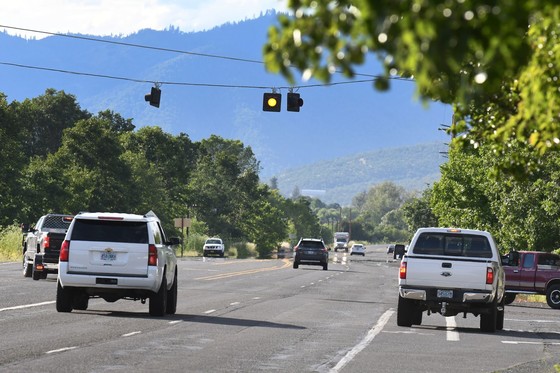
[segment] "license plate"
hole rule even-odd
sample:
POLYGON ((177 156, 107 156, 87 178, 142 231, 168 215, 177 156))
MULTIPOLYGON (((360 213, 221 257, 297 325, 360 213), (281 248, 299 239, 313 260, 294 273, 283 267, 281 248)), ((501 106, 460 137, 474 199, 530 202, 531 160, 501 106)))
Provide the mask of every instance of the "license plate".
POLYGON ((438 288, 437 293, 437 297, 440 298, 453 298, 453 290, 439 290, 438 288))
POLYGON ((106 261, 114 261, 116 260, 117 254, 113 252, 102 252, 101 255, 101 260, 106 261))

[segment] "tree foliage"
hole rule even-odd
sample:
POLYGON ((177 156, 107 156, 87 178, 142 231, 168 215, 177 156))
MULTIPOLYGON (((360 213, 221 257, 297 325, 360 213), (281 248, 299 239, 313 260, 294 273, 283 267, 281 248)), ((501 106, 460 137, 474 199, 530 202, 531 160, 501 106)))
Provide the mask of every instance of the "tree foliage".
POLYGON ((554 0, 530 0, 521 2, 512 0, 469 0, 459 1, 437 0, 345 0, 337 1, 293 0, 288 4, 293 14, 280 16, 279 25, 269 30, 268 41, 264 48, 266 66, 271 71, 281 73, 294 84, 293 68, 300 70, 305 78, 314 77, 328 82, 332 75, 339 72, 351 77, 356 75, 355 67, 365 62, 368 53, 374 53, 383 65, 383 75, 374 82, 377 89, 388 89, 392 78, 413 77, 416 82, 419 96, 426 101, 435 100, 454 104, 456 114, 451 133, 462 134, 468 144, 485 142, 493 147, 503 157, 507 155, 512 161, 494 165, 499 169, 517 172, 529 160, 507 151, 507 147, 518 142, 529 144, 528 152, 540 155, 560 147, 560 129, 558 116, 553 108, 558 107, 559 93, 557 87, 560 58, 558 38, 560 31, 560 5, 554 0), (497 102, 506 95, 512 95, 513 102, 502 111, 497 102), (479 115, 484 110, 497 112, 490 121, 480 120, 479 115))

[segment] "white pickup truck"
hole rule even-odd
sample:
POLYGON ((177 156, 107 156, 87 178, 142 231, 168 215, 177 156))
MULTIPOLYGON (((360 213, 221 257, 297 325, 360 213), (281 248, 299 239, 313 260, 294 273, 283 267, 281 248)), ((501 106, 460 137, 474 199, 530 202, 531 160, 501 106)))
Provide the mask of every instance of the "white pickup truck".
POLYGON ((402 260, 399 273, 399 295, 397 315, 397 325, 404 326, 421 325, 423 311, 438 313, 444 316, 455 316, 460 313, 480 316, 480 329, 488 333, 503 329, 504 315, 505 276, 501 261, 500 254, 490 233, 483 231, 448 228, 421 228, 415 234, 407 251, 402 260))
POLYGON ((203 247, 203 256, 205 257, 211 255, 217 255, 221 257, 224 257, 225 253, 225 247, 222 240, 221 239, 216 237, 212 237, 207 239, 203 247))

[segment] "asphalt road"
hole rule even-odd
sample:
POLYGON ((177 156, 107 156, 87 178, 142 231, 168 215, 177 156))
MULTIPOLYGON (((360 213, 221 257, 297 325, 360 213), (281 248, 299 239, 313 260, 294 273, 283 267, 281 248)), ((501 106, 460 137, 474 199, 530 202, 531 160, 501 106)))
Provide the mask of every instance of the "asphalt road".
POLYGON ((55 309, 56 277, 50 274, 47 280, 34 281, 22 276, 19 263, 0 263, 0 372, 254 372, 258 371, 295 372, 513 372, 555 372, 553 365, 560 362, 560 311, 550 309, 546 305, 514 303, 506 308, 504 330, 493 334, 479 332, 479 319, 472 316, 445 318, 438 314, 423 317, 423 325, 405 329, 396 325, 397 282, 398 263, 388 259, 382 246, 369 246, 365 258, 332 252, 328 272, 317 266, 302 266, 294 271, 289 260, 179 259, 179 297, 176 315, 158 318, 148 316, 148 304, 124 300, 108 303, 100 299, 91 299, 88 310, 57 314, 55 309))

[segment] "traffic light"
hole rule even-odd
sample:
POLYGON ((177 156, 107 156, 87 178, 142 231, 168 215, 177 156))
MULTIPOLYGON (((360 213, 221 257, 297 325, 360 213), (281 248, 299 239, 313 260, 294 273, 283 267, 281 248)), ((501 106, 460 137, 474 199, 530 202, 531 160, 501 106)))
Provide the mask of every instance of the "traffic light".
POLYGON ((287 98, 287 110, 289 111, 298 112, 300 111, 300 107, 303 106, 303 99, 300 98, 300 94, 289 92, 287 98))
POLYGON ((161 91, 160 89, 156 87, 152 87, 151 89, 151 93, 146 95, 145 96, 145 101, 149 102, 150 105, 159 108, 161 95, 161 91))
POLYGON ((264 93, 263 100, 263 111, 265 111, 280 112, 281 108, 281 94, 277 93, 264 93))

